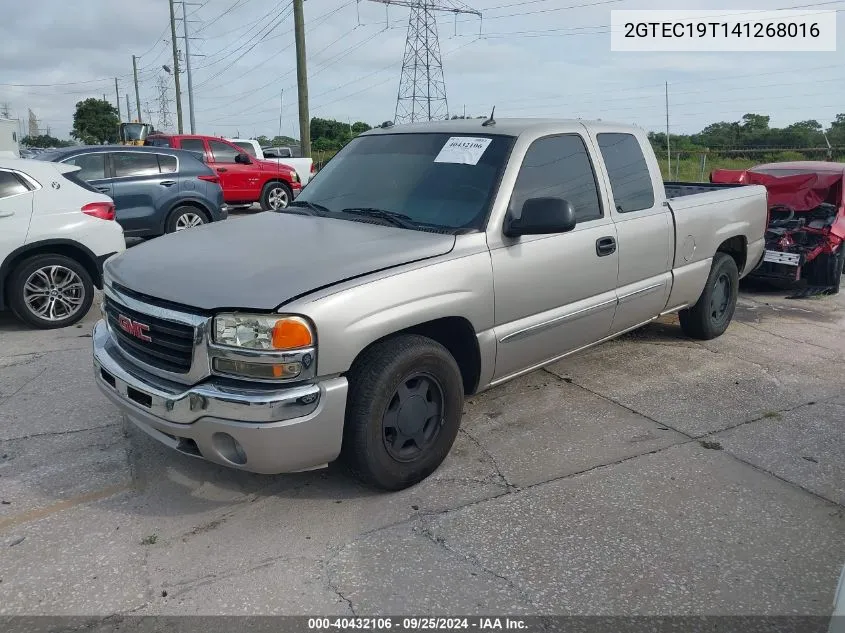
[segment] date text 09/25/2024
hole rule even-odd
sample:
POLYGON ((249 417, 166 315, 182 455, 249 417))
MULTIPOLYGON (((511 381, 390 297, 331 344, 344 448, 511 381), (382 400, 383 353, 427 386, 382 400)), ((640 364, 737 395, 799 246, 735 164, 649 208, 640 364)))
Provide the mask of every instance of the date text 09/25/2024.
POLYGON ((528 627, 525 621, 517 618, 499 617, 405 617, 398 618, 388 617, 348 617, 320 618, 308 618, 308 629, 316 631, 323 630, 361 630, 384 631, 390 630, 409 631, 434 630, 447 631, 462 631, 466 630, 483 631, 515 630, 528 631, 528 627))

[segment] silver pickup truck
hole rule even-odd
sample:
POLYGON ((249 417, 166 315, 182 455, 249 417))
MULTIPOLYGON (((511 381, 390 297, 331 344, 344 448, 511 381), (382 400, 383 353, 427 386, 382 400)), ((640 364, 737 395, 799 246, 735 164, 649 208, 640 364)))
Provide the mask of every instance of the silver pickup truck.
POLYGON ((103 316, 93 330, 94 365, 98 386, 141 429, 180 452, 259 474, 318 468, 341 457, 356 476, 377 487, 396 491, 430 475, 446 457, 459 430, 464 398, 679 310, 681 329, 692 338, 709 339, 724 333, 735 310, 738 281, 762 259, 767 215, 766 190, 759 186, 664 184, 644 130, 601 122, 493 119, 448 121, 397 127, 386 124, 351 141, 312 181, 289 208, 184 231, 137 246, 106 262, 103 316))

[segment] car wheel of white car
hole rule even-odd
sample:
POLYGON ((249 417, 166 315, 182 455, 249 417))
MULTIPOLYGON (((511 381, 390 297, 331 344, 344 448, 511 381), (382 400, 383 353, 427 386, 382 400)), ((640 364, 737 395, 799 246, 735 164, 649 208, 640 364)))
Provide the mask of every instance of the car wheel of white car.
POLYGON ((194 207, 183 206, 185 207, 178 207, 172 212, 167 224, 166 233, 172 233, 199 226, 206 223, 207 219, 203 213, 194 207))
POLYGON ((19 264, 10 277, 9 299, 12 310, 16 316, 28 324, 43 329, 50 329, 70 326, 82 319, 87 313, 93 302, 94 289, 90 274, 79 262, 66 256, 45 254, 32 257, 19 264))
POLYGON ((292 194, 287 185, 281 182, 271 182, 264 186, 260 199, 260 204, 263 211, 276 211, 286 208, 290 203, 292 199, 292 194))
POLYGON ((689 337, 702 340, 709 340, 720 336, 728 327, 732 319, 737 304, 739 278, 737 264, 731 256, 725 253, 716 252, 704 290, 694 306, 680 311, 679 318, 682 330, 689 337))
POLYGON ((417 335, 404 335, 388 339, 374 345, 356 360, 349 374, 349 397, 344 428, 342 456, 353 474, 364 482, 381 489, 398 490, 411 486, 426 478, 438 468, 452 447, 459 428, 462 415, 464 393, 461 372, 455 360, 445 347, 430 338, 417 335))

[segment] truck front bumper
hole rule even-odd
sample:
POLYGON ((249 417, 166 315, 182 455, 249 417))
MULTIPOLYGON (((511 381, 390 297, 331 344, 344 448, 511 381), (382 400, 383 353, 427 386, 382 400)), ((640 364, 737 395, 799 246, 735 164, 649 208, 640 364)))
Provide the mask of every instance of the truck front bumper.
POLYGON ((323 466, 337 458, 340 452, 348 382, 340 377, 305 385, 280 388, 257 385, 248 389, 230 381, 212 379, 191 387, 163 380, 140 370, 126 360, 109 334, 106 323, 101 320, 95 326, 93 334, 93 360, 96 382, 101 391, 120 408, 127 418, 155 439, 183 453, 242 470, 267 474, 302 471, 323 466))

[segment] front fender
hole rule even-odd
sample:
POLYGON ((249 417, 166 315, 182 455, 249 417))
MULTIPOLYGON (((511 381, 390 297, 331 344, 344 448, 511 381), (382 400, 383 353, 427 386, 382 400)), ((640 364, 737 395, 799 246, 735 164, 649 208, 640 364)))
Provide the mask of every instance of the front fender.
MULTIPOLYGON (((482 334, 493 329, 493 280, 489 254, 485 246, 484 251, 420 262, 356 280, 331 289, 318 296, 304 297, 283 306, 282 312, 303 314, 315 323, 317 331, 317 369, 321 377, 346 373, 360 352, 375 341, 402 330, 431 321, 447 317, 463 317, 470 323, 481 340, 495 340, 482 334)), ((495 350, 481 349, 482 360, 495 357, 495 350)))

